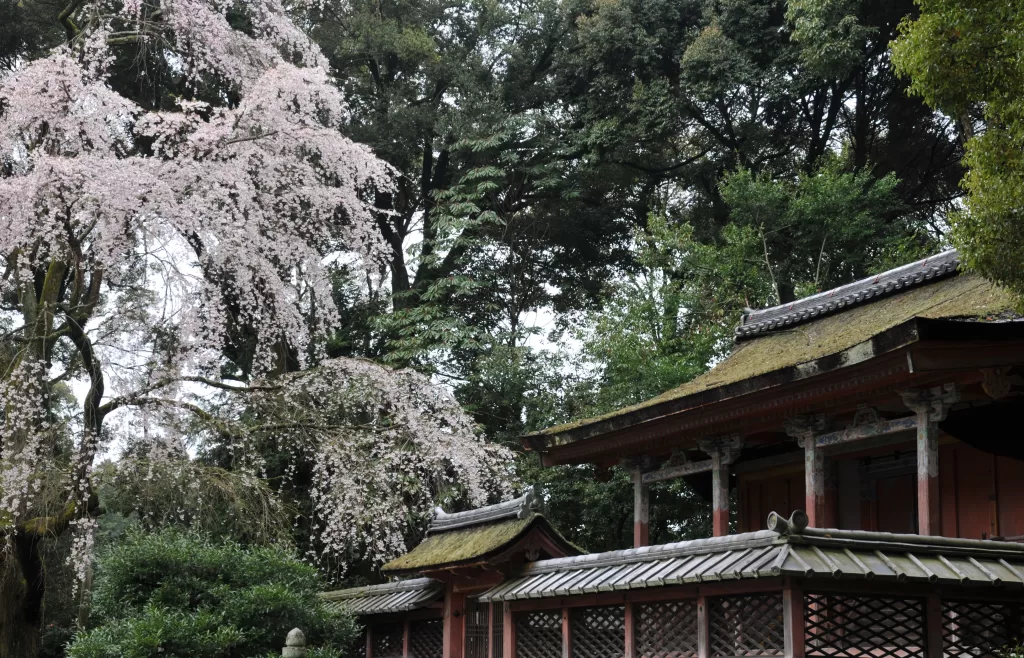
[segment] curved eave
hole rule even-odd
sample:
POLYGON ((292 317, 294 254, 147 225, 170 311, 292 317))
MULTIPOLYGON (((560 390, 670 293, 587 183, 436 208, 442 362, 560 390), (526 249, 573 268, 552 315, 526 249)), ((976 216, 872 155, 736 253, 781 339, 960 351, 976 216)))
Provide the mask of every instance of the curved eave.
MULTIPOLYGON (((969 342, 980 348, 991 346, 999 348, 998 363, 973 362, 974 367, 991 367, 1024 363, 1024 342, 1010 346, 1008 341, 1024 341, 1024 322, 989 323, 942 319, 913 318, 836 353, 674 399, 670 399, 591 422, 583 422, 563 430, 548 430, 523 436, 521 440, 525 448, 542 453, 545 464, 586 463, 589 459, 581 459, 573 448, 581 443, 622 436, 640 428, 693 414, 706 414, 712 409, 743 405, 752 395, 776 388, 780 395, 789 387, 845 370, 860 367, 873 360, 912 347, 916 349, 931 346, 963 353, 964 343, 969 342)), ((942 369, 940 364, 931 364, 925 359, 908 367, 919 371, 942 369)))

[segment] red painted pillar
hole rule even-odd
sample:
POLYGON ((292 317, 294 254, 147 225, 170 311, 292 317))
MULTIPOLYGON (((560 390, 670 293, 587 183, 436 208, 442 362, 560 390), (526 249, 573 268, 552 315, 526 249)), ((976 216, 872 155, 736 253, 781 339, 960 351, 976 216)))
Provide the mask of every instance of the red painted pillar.
POLYGON ((373 658, 373 648, 372 627, 367 625, 365 633, 366 639, 366 658, 373 658))
POLYGON ((710 658, 710 632, 708 603, 707 599, 703 594, 699 594, 697 598, 698 614, 698 658, 710 658))
POLYGON ((938 594, 930 594, 926 601, 925 621, 926 631, 926 643, 924 655, 928 658, 944 658, 942 618, 943 613, 941 600, 938 594))
POLYGON ((642 472, 639 468, 633 471, 634 489, 634 523, 633 544, 635 548, 649 545, 650 541, 649 514, 649 485, 642 483, 642 472))
POLYGON ((562 658, 572 658, 572 640, 571 625, 570 608, 562 608, 562 650, 561 654, 562 658))
POLYGON ((635 622, 634 609, 634 604, 628 600, 625 604, 624 615, 625 654, 624 658, 635 658, 636 654, 635 622))
POLYGON ((503 658, 515 658, 516 645, 515 628, 514 618, 509 603, 502 603, 503 609, 503 631, 502 635, 503 645, 503 658))
POLYGON ((403 623, 403 647, 402 654, 403 658, 409 658, 410 654, 410 622, 407 618, 403 623))
POLYGON ((443 625, 443 658, 463 658, 463 648, 465 632, 465 593, 455 593, 452 583, 448 583, 446 592, 443 625))
POLYGON ((786 658, 805 658, 805 629, 803 593, 801 587, 790 584, 783 591, 784 641, 786 658))
POLYGON ((912 390, 901 393, 905 403, 917 415, 917 488, 918 510, 918 533, 922 535, 939 535, 941 528, 941 512, 939 488, 938 443, 938 423, 945 418, 951 405, 960 400, 954 383, 926 390, 912 390))
POLYGON ((724 536, 729 534, 729 521, 730 517, 729 502, 729 466, 737 457, 742 446, 742 439, 735 435, 729 437, 705 440, 699 443, 700 448, 710 456, 712 461, 713 492, 712 507, 713 536, 724 536))
POLYGON ((827 494, 824 450, 816 444, 816 435, 824 430, 826 423, 823 415, 801 416, 790 419, 785 425, 787 433, 795 438, 804 451, 805 493, 804 509, 808 517, 808 525, 812 527, 825 527, 828 515, 829 500, 827 494))

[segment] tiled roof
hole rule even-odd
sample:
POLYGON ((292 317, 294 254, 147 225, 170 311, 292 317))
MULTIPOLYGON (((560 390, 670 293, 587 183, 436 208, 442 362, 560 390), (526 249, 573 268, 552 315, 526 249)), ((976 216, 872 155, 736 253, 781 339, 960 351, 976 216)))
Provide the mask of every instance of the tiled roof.
POLYGON ((421 608, 439 599, 443 592, 442 582, 428 578, 418 578, 389 583, 334 591, 320 594, 329 609, 347 612, 354 615, 371 615, 407 611, 421 608))
POLYGON ((771 530, 611 552, 540 561, 528 564, 519 576, 481 594, 480 601, 505 601, 563 596, 701 582, 784 576, 871 579, 883 581, 940 583, 954 585, 995 585, 1024 586, 1024 545, 988 540, 969 540, 884 533, 810 528, 791 530, 783 520, 781 531, 771 530))
POLYGON ((882 296, 920 285, 938 278, 956 273, 960 263, 958 252, 953 249, 834 289, 813 295, 790 303, 751 312, 736 330, 737 339, 747 338, 790 326, 849 308, 878 298, 882 296))
POLYGON ((467 511, 448 514, 440 508, 436 508, 434 517, 429 526, 427 532, 428 536, 435 534, 508 519, 524 519, 539 509, 539 499, 531 488, 525 495, 512 500, 467 511))

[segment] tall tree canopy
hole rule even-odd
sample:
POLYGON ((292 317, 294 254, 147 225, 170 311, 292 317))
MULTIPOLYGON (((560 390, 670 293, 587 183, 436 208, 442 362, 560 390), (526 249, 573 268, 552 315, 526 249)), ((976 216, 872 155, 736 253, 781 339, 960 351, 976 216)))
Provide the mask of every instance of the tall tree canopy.
POLYGON ((1019 217, 1024 204, 1024 99, 1024 71, 1019 54, 1024 43, 1024 20, 1019 3, 986 1, 967 4, 940 0, 921 0, 919 17, 903 21, 900 38, 893 45, 896 68, 910 78, 912 92, 956 120, 960 132, 966 139, 965 163, 969 170, 962 183, 968 194, 963 212, 952 213, 953 238, 965 256, 969 265, 1024 296, 1024 257, 1019 245, 1024 244, 1024 224, 1019 217))
POLYGON ((66 44, 35 60, 28 49, 0 83, 0 301, 5 351, 0 396, 0 657, 35 654, 46 582, 38 548, 41 538, 73 529, 80 575, 85 576, 96 507, 91 468, 117 422, 142 442, 136 453, 159 465, 184 455, 183 437, 215 436, 236 455, 235 467, 256 470, 260 464, 245 460, 246 447, 263 440, 292 445, 315 464, 313 530, 322 536, 321 550, 341 552, 357 539, 378 562, 400 550, 408 522, 425 514, 442 490, 458 489, 466 500, 479 504, 504 487, 503 453, 484 444, 450 394, 435 389, 421 376, 358 361, 324 361, 323 340, 338 320, 328 263, 342 258, 372 272, 382 252, 373 206, 374 195, 391 191, 391 168, 340 132, 347 109, 318 48, 273 0, 228 5, 200 0, 174 0, 156 4, 72 2, 58 17, 66 44), (84 379, 88 389, 70 435, 57 416, 58 388, 71 379, 84 379), (300 377, 283 373, 316 365, 300 377))

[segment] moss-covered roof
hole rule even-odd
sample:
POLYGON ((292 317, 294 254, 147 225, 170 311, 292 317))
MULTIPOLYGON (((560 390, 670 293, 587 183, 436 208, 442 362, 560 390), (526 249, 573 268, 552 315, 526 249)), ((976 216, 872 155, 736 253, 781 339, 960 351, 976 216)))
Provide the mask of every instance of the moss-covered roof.
POLYGON ((534 513, 524 518, 513 518, 508 520, 430 535, 410 552, 389 562, 382 567, 383 572, 394 573, 420 572, 478 563, 511 547, 536 527, 564 549, 565 554, 576 554, 582 551, 566 540, 550 526, 542 515, 534 513))
POLYGON ((1006 314, 1015 308, 1015 301, 1009 292, 976 275, 962 274, 940 280, 809 322, 738 343, 731 354, 709 371, 691 381, 647 401, 600 416, 553 427, 538 432, 533 436, 552 436, 621 416, 631 412, 738 382, 777 370, 813 361, 822 357, 842 352, 867 341, 885 331, 914 318, 942 319, 967 318, 975 319, 1006 314))

